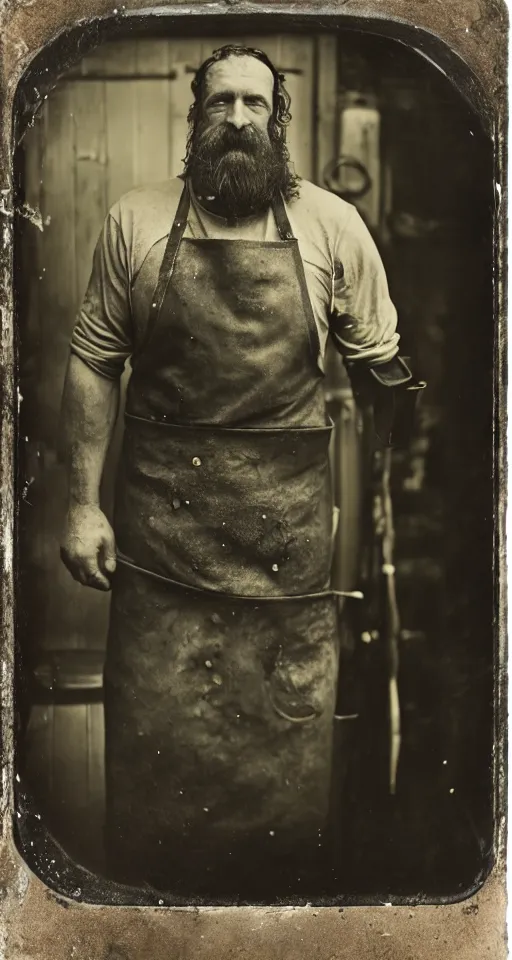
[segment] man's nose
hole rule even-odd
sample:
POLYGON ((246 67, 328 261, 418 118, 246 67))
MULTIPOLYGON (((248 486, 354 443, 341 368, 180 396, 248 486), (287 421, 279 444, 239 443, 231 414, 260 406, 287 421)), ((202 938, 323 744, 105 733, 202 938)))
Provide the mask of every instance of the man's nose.
POLYGON ((233 103, 226 119, 230 123, 238 129, 240 129, 250 123, 250 121, 246 114, 245 106, 242 99, 236 98, 233 103))

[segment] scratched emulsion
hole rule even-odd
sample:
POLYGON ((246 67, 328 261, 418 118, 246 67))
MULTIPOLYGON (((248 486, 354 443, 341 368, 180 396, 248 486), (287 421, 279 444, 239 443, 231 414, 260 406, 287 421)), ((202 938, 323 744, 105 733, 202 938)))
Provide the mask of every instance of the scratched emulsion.
MULTIPOLYGON (((0 4, 2 55, 1 207, 1 240, 2 432, 1 436, 2 620, 4 646, 2 659, 3 839, 1 854, 1 913, 0 956, 6 960, 87 960, 134 960, 138 958, 205 957, 292 960, 350 960, 355 957, 401 960, 475 960, 504 958, 504 841, 505 625, 502 613, 495 638, 499 661, 496 684, 498 732, 495 768, 498 831, 497 866, 481 891, 467 904, 414 907, 373 906, 354 909, 266 908, 176 911, 82 907, 50 892, 22 866, 11 839, 13 719, 11 684, 13 665, 13 451, 15 391, 13 343, 12 228, 14 201, 11 185, 13 99, 17 83, 37 52, 53 41, 64 28, 83 27, 101 17, 117 23, 124 17, 145 7, 142 1, 132 0, 120 6, 99 0, 4 0, 0 4)), ((311 2, 298 10, 297 5, 274 4, 272 10, 292 14, 297 22, 309 12, 328 26, 330 17, 341 13, 365 27, 373 15, 372 30, 400 37, 422 48, 459 85, 481 113, 483 125, 494 133, 498 179, 504 193, 507 11, 504 4, 491 0, 469 0, 451 4, 430 0, 388 0, 366 3, 349 0, 343 4, 311 2), (469 69, 428 37, 440 37, 467 63, 469 69)), ((501 203, 497 220, 497 265, 496 308, 499 312, 496 361, 497 443, 505 430, 504 367, 504 295, 503 282, 506 220, 505 203, 501 203)), ((268 22, 262 4, 196 2, 185 4, 159 3, 160 12, 207 11, 224 20, 244 13, 261 14, 253 23, 261 31, 268 22)), ((504 545, 505 457, 503 446, 496 456, 498 600, 504 599, 504 545)), ((37 77, 40 97, 66 63, 65 46, 48 56, 52 68, 43 67, 37 77)), ((30 121, 34 103, 26 95, 19 100, 20 128, 30 121)), ((100 35, 96 24, 89 43, 96 42, 100 35)), ((123 902, 123 890, 116 891, 117 903, 123 902)))

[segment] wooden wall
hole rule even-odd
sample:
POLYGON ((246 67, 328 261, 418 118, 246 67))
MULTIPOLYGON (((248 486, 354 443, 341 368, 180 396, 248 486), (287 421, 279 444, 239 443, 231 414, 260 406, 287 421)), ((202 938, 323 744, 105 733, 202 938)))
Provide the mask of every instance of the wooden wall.
MULTIPOLYGON (((60 402, 72 328, 89 277, 93 250, 107 210, 122 194, 139 185, 177 175, 181 171, 187 132, 186 116, 191 99, 190 85, 194 70, 217 47, 228 41, 219 37, 207 39, 144 39, 112 42, 99 48, 59 82, 25 137, 25 201, 41 215, 41 230, 26 221, 21 237, 22 293, 18 307, 20 331, 20 382, 22 395, 22 433, 30 439, 23 444, 21 468, 29 482, 21 508, 20 526, 25 589, 21 619, 33 620, 27 631, 36 645, 51 648, 104 648, 109 597, 75 584, 59 560, 58 544, 65 513, 65 475, 58 458, 60 402)), ((286 36, 240 37, 239 41, 263 48, 280 69, 287 73, 287 87, 291 95, 293 117, 288 134, 290 153, 298 173, 314 180, 334 149, 334 123, 336 92, 336 39, 286 36)), ((106 479, 107 494, 112 482, 113 458, 106 479)))

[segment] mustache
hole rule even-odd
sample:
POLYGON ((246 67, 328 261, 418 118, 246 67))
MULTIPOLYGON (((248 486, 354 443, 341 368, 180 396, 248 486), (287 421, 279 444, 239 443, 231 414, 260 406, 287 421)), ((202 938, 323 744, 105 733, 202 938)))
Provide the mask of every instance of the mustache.
POLYGON ((215 127, 199 131, 194 139, 193 152, 196 159, 202 162, 213 161, 233 151, 252 154, 258 151, 269 151, 270 141, 268 134, 250 125, 238 128, 228 123, 222 123, 215 127))

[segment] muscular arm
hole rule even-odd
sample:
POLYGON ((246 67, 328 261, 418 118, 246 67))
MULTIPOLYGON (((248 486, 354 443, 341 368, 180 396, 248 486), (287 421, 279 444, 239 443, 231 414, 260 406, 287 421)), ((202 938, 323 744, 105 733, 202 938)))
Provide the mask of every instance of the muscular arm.
POLYGON ((366 369, 377 364, 386 363, 394 358, 398 352, 399 338, 397 327, 397 313, 389 293, 387 278, 379 252, 371 235, 358 212, 353 209, 336 243, 335 252, 333 291, 331 310, 331 332, 336 346, 346 361, 366 369))
POLYGON ((426 385, 414 378, 407 364, 398 354, 397 313, 390 296, 384 267, 375 243, 359 215, 354 210, 337 247, 338 280, 335 271, 331 321, 331 333, 337 348, 344 358, 356 398, 373 409, 374 426, 377 437, 386 445, 406 446, 412 436, 414 413, 419 391, 426 385))
POLYGON ((95 249, 90 279, 71 340, 71 353, 64 390, 62 413, 62 430, 69 482, 69 502, 66 528, 61 547, 61 556, 74 578, 97 589, 107 590, 111 587, 108 575, 115 571, 115 545, 113 532, 99 505, 99 493, 104 464, 117 415, 119 398, 119 382, 126 358, 131 354, 130 270, 125 239, 120 224, 120 211, 117 205, 106 218, 95 249))
POLYGON ((112 528, 100 508, 99 500, 101 479, 106 456, 117 415, 119 399, 119 381, 99 375, 78 357, 72 354, 69 362, 64 389, 62 409, 62 424, 64 452, 68 472, 69 498, 66 528, 61 548, 61 556, 74 578, 87 585, 107 591, 110 587, 109 574, 115 571, 115 542, 112 528))

